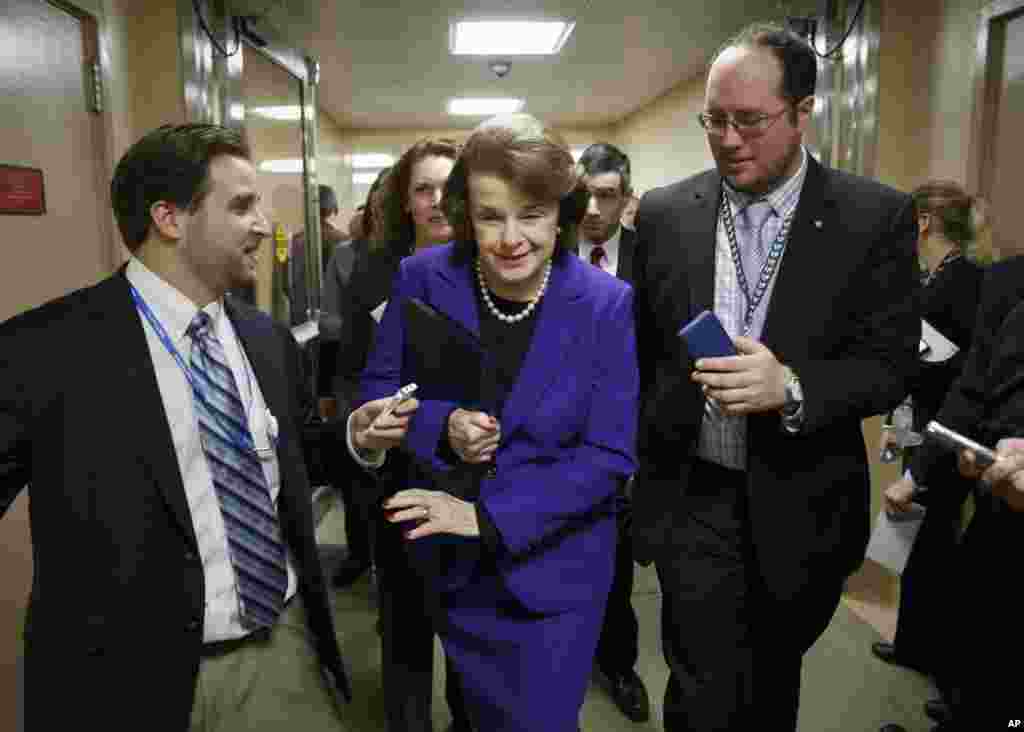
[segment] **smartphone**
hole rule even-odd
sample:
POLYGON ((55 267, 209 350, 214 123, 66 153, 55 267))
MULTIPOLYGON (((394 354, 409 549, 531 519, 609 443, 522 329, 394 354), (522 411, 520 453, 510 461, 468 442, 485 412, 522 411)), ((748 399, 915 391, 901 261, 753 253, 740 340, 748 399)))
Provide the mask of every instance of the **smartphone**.
POLYGON ((925 435, 949 449, 957 451, 965 449, 971 450, 975 455, 976 463, 984 469, 996 461, 996 453, 992 450, 971 440, 960 434, 943 426, 935 421, 930 421, 925 428, 925 435))
POLYGON ((410 383, 397 390, 384 410, 376 417, 374 421, 389 416, 404 402, 414 395, 418 387, 416 383, 410 383))
POLYGON ((711 311, 705 310, 679 331, 678 335, 685 340, 691 358, 695 361, 701 358, 712 357, 733 356, 737 354, 732 340, 727 333, 718 317, 711 311))

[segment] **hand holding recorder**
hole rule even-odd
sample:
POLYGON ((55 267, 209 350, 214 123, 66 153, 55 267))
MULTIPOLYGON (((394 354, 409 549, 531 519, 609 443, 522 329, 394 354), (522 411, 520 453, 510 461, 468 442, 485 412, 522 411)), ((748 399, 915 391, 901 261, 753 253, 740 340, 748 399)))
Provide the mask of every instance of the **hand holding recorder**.
POLYGON ((401 388, 390 398, 379 399, 368 402, 354 412, 350 421, 351 439, 353 445, 360 450, 381 451, 398 446, 406 436, 411 417, 420 404, 413 396, 417 388, 416 384, 410 384, 401 388))

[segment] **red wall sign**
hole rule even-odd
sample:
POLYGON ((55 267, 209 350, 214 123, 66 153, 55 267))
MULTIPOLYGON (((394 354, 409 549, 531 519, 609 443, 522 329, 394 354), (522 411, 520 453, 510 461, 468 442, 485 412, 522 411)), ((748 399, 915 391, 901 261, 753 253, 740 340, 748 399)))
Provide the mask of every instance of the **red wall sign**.
POLYGON ((40 215, 45 213, 44 179, 42 169, 0 164, 0 214, 17 214, 40 215))

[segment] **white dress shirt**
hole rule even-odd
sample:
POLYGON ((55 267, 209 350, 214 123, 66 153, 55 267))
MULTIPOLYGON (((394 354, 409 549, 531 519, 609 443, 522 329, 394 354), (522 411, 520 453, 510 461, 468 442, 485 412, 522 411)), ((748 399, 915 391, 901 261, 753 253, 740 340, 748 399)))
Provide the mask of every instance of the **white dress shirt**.
MULTIPOLYGON (((191 387, 177 361, 169 352, 147 319, 139 311, 172 438, 203 566, 205 583, 204 642, 240 638, 249 632, 241 623, 235 573, 228 554, 228 542, 222 514, 201 442, 191 387)), ((126 268, 126 276, 148 306, 186 363, 190 358, 192 339, 185 332, 199 310, 194 303, 133 257, 126 268)), ((249 427, 257 445, 266 444, 270 420, 258 383, 230 320, 225 313, 221 299, 202 308, 210 315, 212 327, 221 344, 248 414, 249 427)), ((279 459, 274 451, 271 458, 261 462, 273 506, 277 509, 280 486, 279 459)), ((287 556, 288 583, 286 600, 293 596, 297 587, 297 577, 291 557, 287 556)))
POLYGON ((618 263, 619 259, 619 246, 621 238, 622 227, 621 225, 616 228, 615 234, 602 244, 595 244, 581 237, 579 247, 579 257, 590 264, 591 258, 591 253, 595 246, 601 246, 604 250, 605 254, 601 261, 601 268, 605 271, 614 276, 617 274, 618 263))

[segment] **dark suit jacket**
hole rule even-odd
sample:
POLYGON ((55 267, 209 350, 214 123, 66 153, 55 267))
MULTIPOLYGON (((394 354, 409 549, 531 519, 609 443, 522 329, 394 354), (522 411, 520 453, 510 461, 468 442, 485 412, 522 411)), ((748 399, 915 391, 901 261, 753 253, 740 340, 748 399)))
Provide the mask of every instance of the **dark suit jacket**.
MULTIPOLYGON (((568 253, 555 258, 548 287, 537 313, 536 330, 521 369, 500 416, 502 435, 492 474, 482 481, 479 499, 500 533, 504 550, 496 564, 507 588, 531 611, 554 614, 592 603, 610 588, 615 535, 610 513, 595 521, 587 521, 602 504, 608 504, 623 481, 635 470, 637 374, 632 317, 632 291, 624 284, 568 253)), ((412 378, 403 366, 404 332, 400 303, 411 297, 418 297, 479 335, 475 279, 471 265, 457 262, 448 244, 403 259, 376 343, 363 376, 361 398, 372 399, 391 394, 412 378)), ((421 464, 443 474, 454 467, 438 449, 450 413, 460 405, 442 397, 429 397, 430 384, 423 384, 419 408, 412 419, 403 447, 421 464)), ((454 567, 447 577, 434 578, 452 589, 456 574, 470 581, 478 578, 471 567, 465 573, 454 567)))
MULTIPOLYGON (((1024 257, 1016 257, 997 263, 988 269, 982 284, 973 341, 961 374, 953 383, 935 419, 943 425, 991 446, 1001 437, 1009 436, 1015 431, 1005 415, 1013 413, 1003 402, 1016 393, 1016 367, 1020 359, 1014 354, 1024 353, 1020 334, 1015 332, 1014 325, 1024 321, 1024 317, 1010 319, 1010 315, 1024 298, 1024 257)), ((945 449, 927 440, 914 456, 910 467, 917 483, 927 485, 943 482, 943 473, 952 469, 945 449)))
MULTIPOLYGON (((104 280, 0 324, 0 505, 5 510, 24 486, 29 485, 34 572, 26 629, 26 718, 29 729, 55 729, 65 724, 69 713, 81 726, 111 729, 187 730, 203 638, 204 576, 181 475, 145 335, 123 270, 104 280)), ((249 306, 228 297, 226 307, 270 409, 281 422, 278 449, 281 477, 279 511, 284 536, 299 575, 299 591, 322 664, 349 693, 314 539, 311 499, 298 431, 307 398, 298 348, 288 330, 249 306)))
MULTIPOLYGON (((915 254, 916 224, 911 197, 868 180, 827 169, 810 158, 800 201, 774 288, 761 341, 798 374, 803 385, 805 422, 799 435, 785 433, 776 412, 747 418, 749 521, 759 567, 769 592, 782 602, 815 597, 815 588, 837 593, 842 579, 861 564, 869 535, 869 473, 860 420, 893 407, 906 395, 916 362, 920 327, 912 295, 918 279, 915 254)), ((672 549, 687 508, 687 485, 703 412, 702 393, 689 377, 693 367, 676 332, 703 309, 713 309, 715 240, 721 190, 719 173, 713 170, 644 195, 637 217, 638 249, 635 277, 642 394, 641 469, 634 491, 635 552, 639 561, 649 561, 672 549)))
POLYGON ((619 255, 616 272, 616 276, 620 279, 628 283, 632 284, 634 279, 634 264, 636 244, 636 233, 624 227, 620 228, 621 233, 619 247, 619 255))

